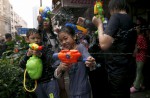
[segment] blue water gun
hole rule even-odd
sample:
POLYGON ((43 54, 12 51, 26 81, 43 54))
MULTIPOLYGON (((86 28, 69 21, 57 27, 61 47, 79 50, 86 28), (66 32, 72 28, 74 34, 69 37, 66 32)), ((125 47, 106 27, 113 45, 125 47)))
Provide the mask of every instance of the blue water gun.
POLYGON ((43 20, 49 20, 49 18, 52 13, 49 7, 44 7, 46 8, 40 7, 39 12, 43 20))
POLYGON ((73 28, 76 33, 81 32, 84 34, 88 34, 87 33, 88 30, 85 28, 78 25, 77 25, 70 23, 66 23, 65 26, 69 26, 69 27, 73 28))

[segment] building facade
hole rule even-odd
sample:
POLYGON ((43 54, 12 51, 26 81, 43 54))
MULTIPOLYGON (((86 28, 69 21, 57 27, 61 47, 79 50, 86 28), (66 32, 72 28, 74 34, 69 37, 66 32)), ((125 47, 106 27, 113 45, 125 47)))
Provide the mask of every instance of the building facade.
POLYGON ((13 7, 12 4, 10 8, 12 9, 10 9, 11 13, 10 17, 11 19, 11 31, 12 35, 15 35, 17 32, 18 28, 27 28, 27 22, 21 17, 13 10, 13 7))
POLYGON ((39 15, 39 7, 38 6, 34 6, 33 9, 33 28, 37 28, 38 26, 37 16, 39 15))
MULTIPOLYGON (((86 8, 92 7, 94 6, 94 2, 96 2, 96 0, 52 0, 52 5, 53 13, 55 13, 54 17, 52 19, 54 24, 59 23, 56 21, 60 21, 60 24, 62 20, 63 20, 64 23, 64 19, 63 19, 59 19, 64 16, 65 16, 65 18, 71 17, 72 14, 73 16, 78 18, 79 16, 83 16, 85 14, 85 10, 82 9, 88 9, 86 8)), ((129 13, 135 22, 136 18, 136 17, 140 16, 145 18, 148 22, 149 24, 150 22, 150 7, 148 1, 149 0, 127 0, 127 1, 129 5, 129 13)), ((103 2, 104 16, 108 18, 110 17, 109 11, 108 8, 108 4, 109 0, 102 0, 103 2)))
POLYGON ((10 4, 9 0, 0 0, 0 37, 2 37, 6 34, 4 33, 12 33, 10 34, 15 35, 16 31, 17 33, 17 28, 22 27, 26 28, 27 26, 26 20, 25 22, 24 19, 23 19, 13 10, 13 6, 10 4))
POLYGON ((6 33, 10 33, 11 31, 10 26, 11 28, 10 14, 10 5, 9 0, 0 0, 0 36, 2 36, 6 33))

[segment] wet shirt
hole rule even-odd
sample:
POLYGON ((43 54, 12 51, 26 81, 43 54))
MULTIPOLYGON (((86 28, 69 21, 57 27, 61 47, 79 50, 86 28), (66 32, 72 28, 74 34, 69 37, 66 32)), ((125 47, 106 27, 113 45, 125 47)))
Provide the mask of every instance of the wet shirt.
POLYGON ((89 90, 91 90, 89 81, 88 76, 88 71, 85 64, 82 60, 84 58, 86 58, 90 56, 90 55, 85 47, 81 44, 79 44, 77 50, 81 53, 82 57, 80 58, 78 62, 72 65, 69 71, 69 77, 70 81, 69 79, 70 82, 69 87, 69 91, 70 95, 81 95, 86 94, 92 91, 89 90))
POLYGON ((114 41, 111 47, 106 51, 104 52, 110 53, 105 55, 106 59, 106 64, 109 65, 110 65, 108 69, 109 69, 114 72, 113 70, 118 69, 118 72, 123 71, 125 67, 126 69, 128 64, 129 66, 130 61, 129 60, 133 58, 133 52, 135 48, 136 39, 137 37, 137 33, 133 30, 132 32, 133 24, 132 20, 128 14, 121 14, 117 13, 115 14, 114 14, 110 17, 107 28, 106 28, 104 33, 114 38, 114 41))

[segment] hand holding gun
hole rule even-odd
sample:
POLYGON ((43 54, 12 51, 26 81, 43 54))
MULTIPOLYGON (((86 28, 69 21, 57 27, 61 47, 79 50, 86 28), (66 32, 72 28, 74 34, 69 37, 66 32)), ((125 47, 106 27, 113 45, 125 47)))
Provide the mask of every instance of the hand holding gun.
MULTIPOLYGON (((62 64, 65 66, 67 66, 66 64, 68 64, 68 67, 70 65, 73 63, 77 63, 79 58, 81 55, 79 51, 77 50, 60 50, 62 51, 58 53, 54 53, 53 56, 54 59, 58 59, 61 60, 62 64)), ((88 58, 82 60, 84 63, 85 61, 86 66, 91 68, 89 69, 92 70, 93 70, 96 64, 95 59, 93 57, 89 56, 88 58)), ((67 69, 66 67, 65 69, 67 69)))
POLYGON ((42 75, 43 67, 42 60, 38 57, 42 55, 43 54, 39 51, 42 50, 43 47, 38 45, 39 44, 31 43, 33 44, 29 44, 29 48, 30 47, 27 53, 27 56, 32 56, 27 60, 26 67, 26 68, 24 72, 24 80, 23 84, 26 91, 30 92, 34 92, 37 87, 37 79, 39 79, 42 75), (31 90, 29 90, 26 86, 26 71, 28 73, 31 79, 35 80, 35 85, 33 89, 31 90))
POLYGON ((40 51, 41 50, 43 49, 43 46, 39 46, 38 44, 34 43, 30 44, 29 43, 29 48, 27 54, 27 56, 35 55, 39 57, 42 55, 40 51))

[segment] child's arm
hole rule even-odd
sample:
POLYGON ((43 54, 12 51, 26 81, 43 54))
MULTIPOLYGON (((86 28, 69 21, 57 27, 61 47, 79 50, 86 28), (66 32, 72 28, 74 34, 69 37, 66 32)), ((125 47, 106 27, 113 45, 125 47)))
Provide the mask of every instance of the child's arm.
POLYGON ((90 55, 88 51, 84 45, 80 44, 78 48, 79 48, 79 50, 82 54, 82 56, 85 61, 86 68, 87 67, 91 68, 89 69, 91 70, 95 69, 96 65, 96 63, 95 59, 91 56, 90 55))

